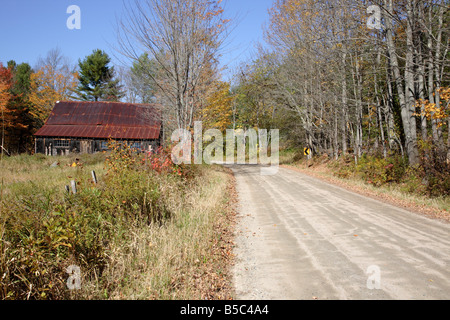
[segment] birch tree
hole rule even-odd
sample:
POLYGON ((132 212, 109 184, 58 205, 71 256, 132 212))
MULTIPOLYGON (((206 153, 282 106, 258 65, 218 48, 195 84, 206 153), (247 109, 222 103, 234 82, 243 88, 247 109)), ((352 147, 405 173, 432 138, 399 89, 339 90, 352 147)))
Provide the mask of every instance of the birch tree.
MULTIPOLYGON (((277 0, 269 11, 270 22, 265 32, 266 39, 277 58, 271 60, 278 61, 272 80, 277 86, 272 93, 277 99, 276 110, 287 108, 297 112, 298 120, 304 131, 306 144, 316 152, 325 152, 335 157, 352 151, 356 160, 366 153, 380 154, 386 158, 390 152, 398 151, 407 157, 410 165, 415 166, 420 163, 423 150, 419 150, 419 140, 427 141, 431 133, 435 151, 442 153, 448 117, 448 104, 441 97, 449 85, 448 73, 449 19, 447 0, 407 0, 401 1, 383 0, 367 1, 345 0, 277 0), (376 4, 376 11, 367 10, 371 4, 376 4), (371 17, 372 12, 379 12, 381 16, 371 17)), ((447 153, 450 154, 450 144, 447 143, 447 153)))

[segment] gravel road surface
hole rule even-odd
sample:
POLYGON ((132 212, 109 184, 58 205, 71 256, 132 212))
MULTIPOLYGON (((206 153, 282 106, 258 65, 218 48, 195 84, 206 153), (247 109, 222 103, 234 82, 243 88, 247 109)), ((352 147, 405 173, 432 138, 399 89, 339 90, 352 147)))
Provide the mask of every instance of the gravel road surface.
POLYGON ((235 252, 236 262, 233 272, 237 299, 290 300, 317 299, 439 299, 448 300, 450 296, 450 224, 429 218, 359 195, 292 170, 281 167, 276 175, 261 175, 261 167, 254 165, 229 165, 235 174, 239 199, 239 214, 235 252))

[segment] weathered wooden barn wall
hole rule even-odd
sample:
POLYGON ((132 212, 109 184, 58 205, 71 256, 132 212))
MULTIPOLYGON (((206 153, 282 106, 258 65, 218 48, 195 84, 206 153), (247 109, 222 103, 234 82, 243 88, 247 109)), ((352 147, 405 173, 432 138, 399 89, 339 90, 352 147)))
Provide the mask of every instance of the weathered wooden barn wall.
POLYGON ((161 144, 163 128, 158 105, 143 105, 115 102, 85 102, 67 101, 65 102, 57 102, 49 118, 41 129, 35 135, 35 152, 50 155, 64 155, 72 153, 93 153, 106 151, 109 139, 125 142, 137 151, 148 151, 150 146, 154 150, 161 144))
MULTIPOLYGON (((108 140, 98 139, 78 139, 56 138, 50 137, 44 138, 40 137, 35 139, 35 152, 51 156, 66 155, 73 153, 88 154, 106 151, 108 150, 108 140)), ((138 152, 143 152, 157 149, 160 145, 160 139, 151 141, 141 140, 143 141, 135 140, 118 140, 127 144, 138 152)))

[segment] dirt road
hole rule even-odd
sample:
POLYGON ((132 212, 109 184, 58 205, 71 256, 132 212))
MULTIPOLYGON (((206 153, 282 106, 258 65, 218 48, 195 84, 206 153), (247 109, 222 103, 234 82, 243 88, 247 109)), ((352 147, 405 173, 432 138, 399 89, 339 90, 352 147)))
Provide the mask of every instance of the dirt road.
POLYGON ((261 175, 259 166, 241 165, 230 165, 236 177, 239 199, 239 218, 235 252, 236 262, 233 272, 237 299, 389 299, 450 299, 450 224, 421 216, 350 192, 289 169, 281 168, 276 175, 261 175))

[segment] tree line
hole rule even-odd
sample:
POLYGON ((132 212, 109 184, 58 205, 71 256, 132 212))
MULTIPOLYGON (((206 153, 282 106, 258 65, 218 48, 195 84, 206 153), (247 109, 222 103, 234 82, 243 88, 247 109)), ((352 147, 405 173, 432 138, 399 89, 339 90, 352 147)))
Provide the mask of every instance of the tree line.
POLYGON ((226 18, 222 0, 147 0, 128 2, 124 14, 117 20, 117 52, 128 61, 129 67, 103 67, 111 62, 100 49, 79 63, 79 68, 53 67, 49 61, 35 73, 28 65, 2 67, 1 84, 9 90, 1 90, 2 122, 6 134, 13 137, 1 144, 15 151, 21 151, 20 133, 40 126, 55 100, 67 98, 90 100, 119 100, 137 103, 158 102, 162 107, 164 123, 167 131, 177 128, 192 129, 194 120, 202 120, 210 128, 250 128, 279 129, 286 146, 309 147, 314 154, 327 154, 331 158, 352 157, 356 163, 362 156, 369 154, 384 158, 399 154, 412 166, 430 164, 436 168, 450 163, 449 58, 449 21, 448 0, 275 0, 269 11, 269 20, 264 30, 265 44, 258 46, 255 56, 235 70, 233 79, 229 82, 221 80, 220 52, 234 24, 226 18), (369 22, 373 17, 367 9, 374 5, 380 10, 375 30, 369 22), (51 84, 61 90, 44 90, 41 84, 56 78, 60 73, 66 75, 51 84), (76 92, 75 97, 67 92, 76 92))
POLYGON ((351 154, 356 161, 365 154, 375 154, 385 158, 393 154, 400 154, 407 158, 410 166, 415 166, 423 162, 437 161, 442 164, 450 163, 449 56, 449 20, 448 0, 380 0, 376 1, 332 0, 276 0, 270 10, 270 20, 264 31, 267 46, 260 45, 256 57, 241 66, 236 74, 234 89, 239 107, 238 117, 246 124, 269 125, 278 127, 286 133, 285 137, 295 145, 311 148, 315 154, 327 153, 332 159, 351 154), (367 23, 370 16, 367 9, 370 5, 376 5, 380 13, 379 29, 369 28, 367 23))

